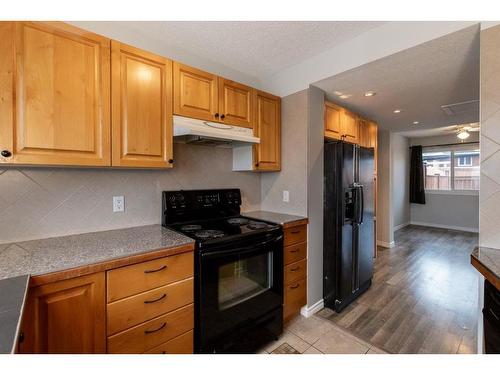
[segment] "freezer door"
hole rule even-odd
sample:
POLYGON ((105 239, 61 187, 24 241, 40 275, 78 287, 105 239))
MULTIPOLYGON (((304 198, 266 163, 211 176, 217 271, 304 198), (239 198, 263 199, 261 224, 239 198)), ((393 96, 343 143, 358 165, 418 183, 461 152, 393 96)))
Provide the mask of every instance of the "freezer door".
POLYGON ((360 147, 358 150, 358 183, 362 188, 362 194, 359 195, 362 197, 362 218, 361 222, 358 226, 357 250, 358 270, 358 285, 362 285, 369 281, 373 275, 374 234, 374 152, 372 148, 364 148, 360 147))

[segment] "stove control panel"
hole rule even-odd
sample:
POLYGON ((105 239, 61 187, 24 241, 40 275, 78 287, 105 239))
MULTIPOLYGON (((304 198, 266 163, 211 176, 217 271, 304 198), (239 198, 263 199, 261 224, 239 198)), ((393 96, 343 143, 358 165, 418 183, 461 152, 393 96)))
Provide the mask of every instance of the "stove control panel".
POLYGON ((191 220, 196 220, 201 217, 224 217, 239 214, 241 202, 241 193, 239 189, 216 189, 212 190, 191 190, 169 191, 164 191, 162 196, 163 206, 163 223, 185 222, 191 220))

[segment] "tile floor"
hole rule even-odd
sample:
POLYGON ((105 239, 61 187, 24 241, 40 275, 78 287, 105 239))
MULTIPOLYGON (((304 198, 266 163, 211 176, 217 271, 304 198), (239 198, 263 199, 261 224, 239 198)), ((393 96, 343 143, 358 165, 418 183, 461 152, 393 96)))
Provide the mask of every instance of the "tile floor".
POLYGON ((271 353, 272 354, 294 354, 297 352, 303 354, 387 354, 386 352, 350 334, 332 322, 318 316, 314 316, 307 318, 300 315, 286 325, 282 335, 279 339, 269 344, 262 349, 259 354, 271 353))

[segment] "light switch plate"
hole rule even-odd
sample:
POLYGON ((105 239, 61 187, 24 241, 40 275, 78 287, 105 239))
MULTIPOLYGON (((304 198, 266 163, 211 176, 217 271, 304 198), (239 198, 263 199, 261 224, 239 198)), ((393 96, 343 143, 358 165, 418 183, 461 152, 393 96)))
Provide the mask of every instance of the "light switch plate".
POLYGON ((124 204, 124 196, 113 196, 113 212, 124 212, 125 205, 124 204))
POLYGON ((283 192, 283 202, 289 202, 289 191, 285 190, 283 192))

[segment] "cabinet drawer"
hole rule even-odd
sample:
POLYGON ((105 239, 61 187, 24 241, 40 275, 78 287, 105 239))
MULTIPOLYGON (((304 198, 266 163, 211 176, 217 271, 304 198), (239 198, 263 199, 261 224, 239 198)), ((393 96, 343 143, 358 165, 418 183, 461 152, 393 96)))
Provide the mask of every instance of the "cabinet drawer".
POLYGON ((112 303, 107 305, 108 329, 108 335, 113 334, 183 306, 193 302, 193 277, 185 280, 164 286, 133 296, 112 303))
POLYGON ((194 328, 194 311, 193 304, 186 306, 156 318, 108 338, 108 352, 113 354, 124 353, 139 354, 156 347, 194 328))
POLYGON ((284 230, 284 246, 286 246, 306 241, 307 239, 307 225, 302 225, 294 227, 288 228, 284 230))
POLYGON ((284 265, 288 265, 299 260, 305 259, 307 255, 307 242, 302 242, 304 243, 301 243, 285 247, 284 250, 284 265))
POLYGON ((115 269, 107 272, 107 299, 108 303, 143 292, 148 290, 193 276, 194 270, 193 252, 163 258, 115 269))
POLYGON ((304 258, 303 260, 290 264, 284 267, 284 285, 286 286, 298 280, 306 277, 307 271, 307 262, 304 258))
POLYGON ((285 320, 293 315, 299 311, 302 306, 306 305, 307 301, 307 282, 305 278, 284 286, 284 318, 285 320))
POLYGON ((189 331, 175 338, 157 346, 145 352, 144 354, 193 354, 193 330, 189 331))

